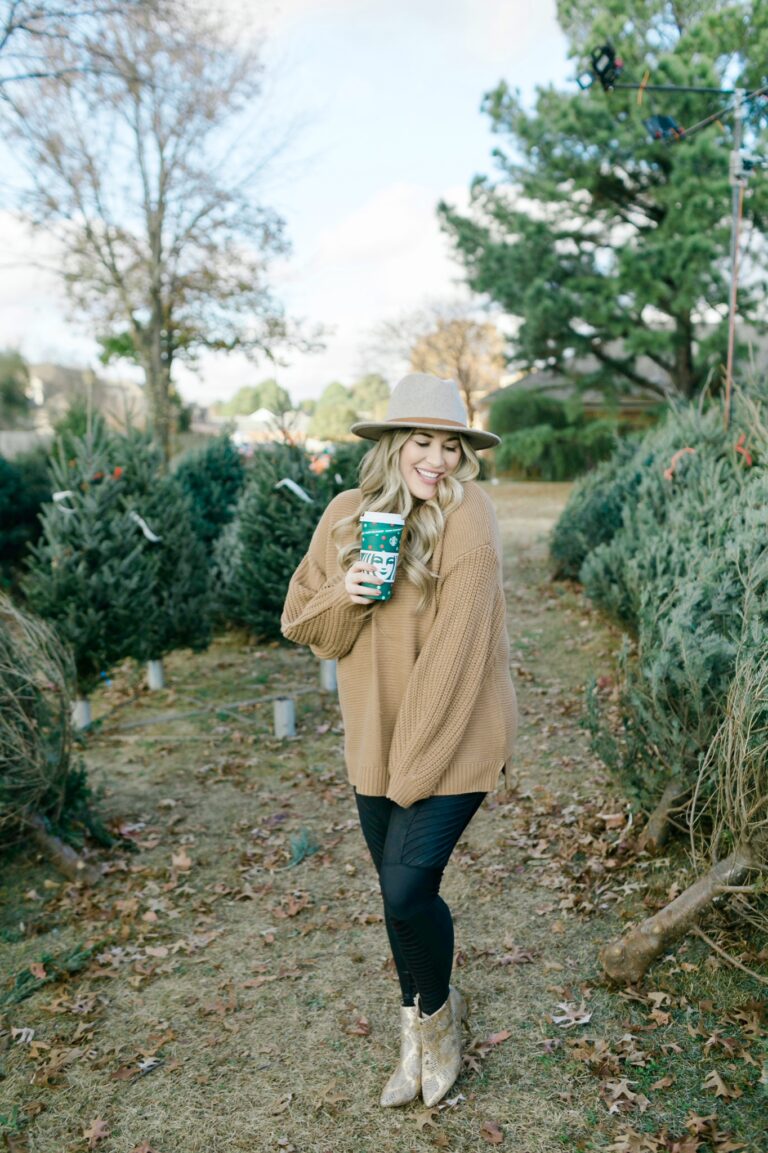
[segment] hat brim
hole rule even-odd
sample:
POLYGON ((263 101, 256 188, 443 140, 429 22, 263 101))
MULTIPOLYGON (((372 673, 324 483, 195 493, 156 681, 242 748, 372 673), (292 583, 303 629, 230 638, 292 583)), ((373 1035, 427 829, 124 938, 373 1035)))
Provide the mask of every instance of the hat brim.
POLYGON ((357 422, 350 427, 349 431, 362 438, 378 441, 385 432, 400 429, 413 429, 420 428, 426 431, 442 431, 460 434, 476 449, 480 449, 494 447, 500 443, 500 438, 495 434, 475 429, 457 428, 456 425, 424 424, 406 421, 393 421, 385 423, 377 422, 357 422))

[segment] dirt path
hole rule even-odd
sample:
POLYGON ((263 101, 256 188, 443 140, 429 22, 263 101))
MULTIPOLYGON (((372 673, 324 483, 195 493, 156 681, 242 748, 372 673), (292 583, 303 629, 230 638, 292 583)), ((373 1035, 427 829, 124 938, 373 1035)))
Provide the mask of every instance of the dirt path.
POLYGON ((226 1153, 278 1150, 299 1153, 405 1153, 432 1149, 477 1150, 494 1143, 517 1153, 606 1148, 613 1120, 586 1066, 564 1059, 579 1021, 604 1012, 620 1028, 625 1006, 600 983, 596 946, 616 931, 615 905, 631 891, 648 889, 645 880, 628 880, 616 851, 626 809, 580 726, 586 677, 608 671, 616 638, 574 587, 547 580, 545 535, 566 500, 568 485, 490 485, 504 537, 512 661, 520 703, 519 778, 515 790, 488 799, 460 844, 446 874, 444 893, 456 916, 457 982, 472 997, 472 1038, 465 1072, 442 1109, 381 1110, 376 1102, 397 1051, 397 986, 388 953, 374 874, 363 845, 342 764, 340 716, 335 696, 314 691, 318 665, 308 650, 280 646, 256 648, 230 636, 199 658, 177 653, 168 663, 170 691, 136 696, 127 674, 117 675, 98 703, 104 726, 88 740, 86 755, 92 780, 106 789, 101 808, 139 851, 111 853, 104 884, 88 895, 60 882, 45 864, 19 854, 4 869, 3 972, 13 975, 50 955, 97 942, 93 962, 68 982, 55 981, 6 1010, 8 1027, 34 1029, 34 1038, 15 1036, 4 1056, 6 1079, 0 1082, 0 1121, 14 1150, 55 1153, 95 1148, 105 1153, 226 1153), (272 694, 296 693, 299 730, 295 741, 271 740, 272 694), (217 711, 175 716, 215 704, 217 711), (257 701, 225 711, 224 703, 257 701))

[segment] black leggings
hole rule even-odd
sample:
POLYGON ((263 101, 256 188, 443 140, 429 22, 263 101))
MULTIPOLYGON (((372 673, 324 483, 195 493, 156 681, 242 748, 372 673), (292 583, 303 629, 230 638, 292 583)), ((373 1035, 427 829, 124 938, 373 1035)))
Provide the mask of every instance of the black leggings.
POLYGON ((385 797, 361 795, 355 792, 362 830, 379 877, 387 932, 401 987, 403 1005, 413 1005, 415 992, 419 994, 422 1015, 431 1015, 447 1000, 453 960, 454 938, 451 914, 439 891, 444 869, 456 844, 485 797, 485 792, 429 797, 416 802, 406 809, 385 797))

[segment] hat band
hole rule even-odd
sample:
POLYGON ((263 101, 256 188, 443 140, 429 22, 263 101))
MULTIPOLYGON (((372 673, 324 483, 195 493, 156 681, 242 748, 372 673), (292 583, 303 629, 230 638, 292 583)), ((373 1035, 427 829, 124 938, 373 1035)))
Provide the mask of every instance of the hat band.
POLYGON ((389 418, 386 423, 413 423, 437 425, 441 426, 448 425, 467 430, 467 425, 464 423, 442 418, 413 416, 401 417, 389 418))

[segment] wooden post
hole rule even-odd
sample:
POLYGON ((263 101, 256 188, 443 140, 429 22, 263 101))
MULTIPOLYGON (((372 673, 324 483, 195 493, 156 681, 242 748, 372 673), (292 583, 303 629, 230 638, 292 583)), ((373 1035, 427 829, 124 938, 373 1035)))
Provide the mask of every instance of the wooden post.
POLYGON ((276 697, 274 703, 274 724, 275 736, 279 739, 296 736, 295 724, 295 708, 294 701, 288 697, 276 697))

